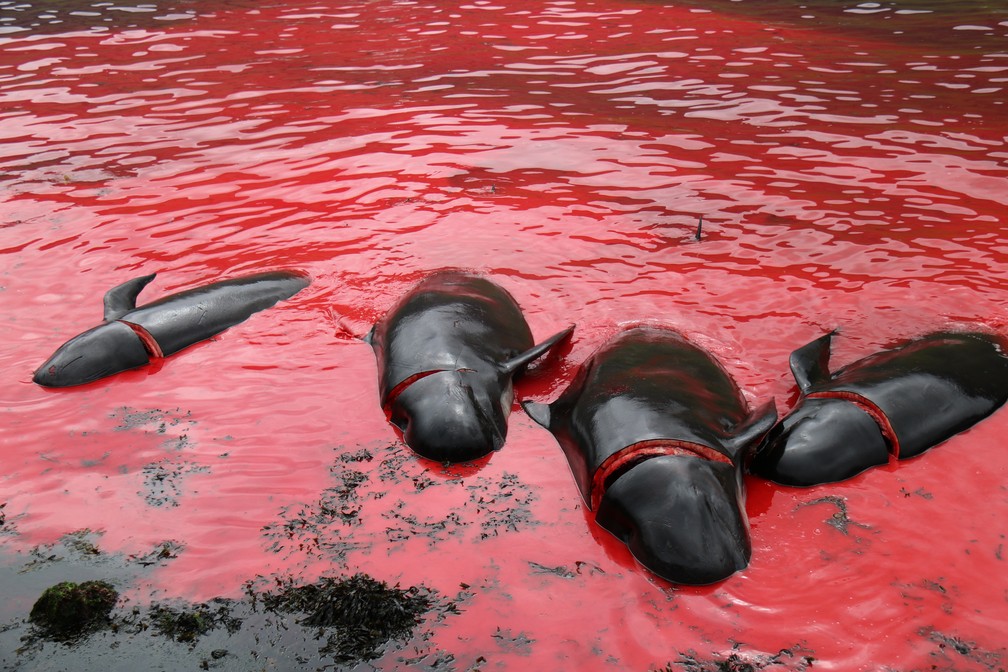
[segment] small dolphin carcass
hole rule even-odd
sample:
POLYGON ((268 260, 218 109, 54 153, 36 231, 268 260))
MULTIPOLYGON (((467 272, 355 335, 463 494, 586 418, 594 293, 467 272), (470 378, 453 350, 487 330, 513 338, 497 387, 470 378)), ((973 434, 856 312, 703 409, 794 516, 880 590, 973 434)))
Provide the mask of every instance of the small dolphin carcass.
POLYGON ((832 331, 791 353, 790 366, 801 393, 797 406, 771 431, 750 465, 751 472, 785 485, 807 486, 844 480, 893 458, 904 459, 917 456, 990 415, 1008 400, 1008 362, 1001 339, 982 333, 940 332, 926 335, 854 362, 831 373, 829 365, 832 331))
POLYGON ((513 401, 513 380, 528 364, 571 335, 572 326, 537 345, 516 301, 503 288, 484 278, 452 269, 430 275, 401 298, 364 338, 374 349, 378 365, 380 401, 391 422, 402 431, 405 444, 423 457, 442 462, 469 462, 501 448, 506 438, 507 420, 513 401))
POLYGON ((565 453, 581 495, 599 525, 623 541, 642 566, 667 580, 684 584, 706 584, 722 580, 748 565, 751 549, 744 506, 743 468, 749 452, 778 419, 772 400, 752 413, 737 384, 713 356, 670 329, 637 326, 618 335, 589 357, 569 387, 552 404, 522 403, 531 417, 552 432, 565 453))
POLYGON ((152 360, 169 356, 191 345, 208 339, 230 327, 239 324, 255 313, 291 297, 310 283, 306 274, 294 271, 270 271, 216 282, 167 296, 140 307, 135 306, 138 295, 157 275, 151 274, 130 280, 110 290, 104 297, 104 322, 66 342, 34 372, 33 382, 48 387, 64 387, 85 384, 116 373, 146 365, 152 360))

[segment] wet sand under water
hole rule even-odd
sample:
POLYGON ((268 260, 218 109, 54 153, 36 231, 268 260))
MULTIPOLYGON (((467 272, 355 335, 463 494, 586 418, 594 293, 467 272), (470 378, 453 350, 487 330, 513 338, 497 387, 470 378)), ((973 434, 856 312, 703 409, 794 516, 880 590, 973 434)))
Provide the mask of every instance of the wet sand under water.
POLYGON ((62 3, 56 8, 0 1, 0 295, 6 337, 0 344, 0 586, 0 658, 5 669, 127 669, 142 654, 164 669, 312 669, 333 665, 363 669, 717 669, 718 664, 794 670, 1000 670, 1006 668, 1008 460, 1002 448, 1008 412, 1002 411, 919 458, 873 470, 844 483, 797 490, 746 478, 753 551, 751 566, 718 585, 672 587, 637 567, 623 546, 590 523, 558 445, 516 406, 504 450, 476 464, 446 469, 410 454, 379 408, 375 359, 361 337, 406 289, 433 270, 457 266, 485 274, 514 294, 538 339, 577 323, 573 344, 518 382, 518 399, 554 399, 588 355, 624 325, 644 321, 672 326, 720 358, 754 406, 774 396, 782 412, 795 400, 786 358, 793 349, 836 327, 837 366, 906 338, 942 328, 977 328, 1008 334, 1008 145, 1008 13, 981 2, 847 3, 599 1, 345 4, 294 2, 62 3), (213 339, 151 366, 75 389, 46 390, 31 383, 31 372, 63 341, 99 323, 103 292, 131 277, 158 272, 142 302, 209 281, 272 268, 302 268, 314 278, 309 289, 213 339), (439 600, 406 639, 391 642, 374 661, 338 664, 294 617, 267 622, 246 600, 250 586, 360 574, 403 588, 421 587, 439 600), (116 618, 144 618, 150 605, 235 600, 245 628, 218 628, 193 643, 173 642, 148 630, 97 633, 78 647, 40 641, 17 653, 33 601, 52 583, 105 578, 122 594, 116 618))

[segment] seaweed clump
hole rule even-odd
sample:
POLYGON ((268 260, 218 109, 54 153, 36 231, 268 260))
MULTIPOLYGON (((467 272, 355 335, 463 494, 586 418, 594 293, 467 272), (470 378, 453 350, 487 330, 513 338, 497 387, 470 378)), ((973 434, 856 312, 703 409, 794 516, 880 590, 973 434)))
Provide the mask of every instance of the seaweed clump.
POLYGON ((242 620, 231 616, 232 604, 230 600, 218 598, 210 604, 199 604, 190 609, 163 605, 153 605, 150 615, 156 630, 170 639, 181 643, 194 644, 204 635, 220 626, 224 626, 232 634, 240 629, 242 620))
POLYGON ((110 612, 118 600, 118 593, 109 583, 102 581, 86 581, 79 584, 72 582, 61 582, 45 590, 35 603, 30 613, 29 620, 39 628, 46 636, 60 640, 70 640, 108 624, 110 612))
POLYGON ((427 591, 414 587, 403 590, 386 584, 364 574, 357 574, 349 578, 340 579, 324 577, 314 584, 284 587, 279 593, 265 593, 262 597, 265 608, 272 611, 305 614, 298 624, 321 629, 327 642, 319 652, 331 656, 337 663, 348 663, 369 660, 378 657, 384 644, 393 639, 400 640, 408 638, 423 615, 431 605, 431 598, 427 591))

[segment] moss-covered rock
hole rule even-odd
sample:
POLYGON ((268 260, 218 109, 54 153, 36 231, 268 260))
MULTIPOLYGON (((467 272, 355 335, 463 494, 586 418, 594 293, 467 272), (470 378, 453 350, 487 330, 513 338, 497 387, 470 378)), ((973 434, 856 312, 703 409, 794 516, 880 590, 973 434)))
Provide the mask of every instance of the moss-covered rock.
POLYGON ((65 640, 74 638, 103 626, 109 622, 109 615, 118 599, 118 593, 109 583, 102 581, 87 581, 79 584, 72 582, 62 582, 46 589, 34 605, 30 613, 30 621, 48 636, 57 639, 65 640))

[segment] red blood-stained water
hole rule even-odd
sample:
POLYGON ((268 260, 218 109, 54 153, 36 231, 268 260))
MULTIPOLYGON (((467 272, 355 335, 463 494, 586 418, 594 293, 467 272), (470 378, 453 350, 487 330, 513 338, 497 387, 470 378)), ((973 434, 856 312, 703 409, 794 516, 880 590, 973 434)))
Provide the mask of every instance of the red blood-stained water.
POLYGON ((1008 333, 1008 104, 1008 14, 977 3, 658 2, 606 0, 347 3, 292 0, 284 3, 60 3, 58 9, 0 2, 0 265, 5 336, 0 343, 2 548, 9 557, 86 527, 103 553, 142 554, 168 540, 181 550, 124 590, 135 598, 235 596, 257 574, 314 578, 363 571, 383 581, 473 594, 434 631, 434 646, 453 655, 456 669, 649 669, 693 652, 698 659, 791 652, 821 670, 1002 669, 1007 661, 1008 412, 1002 411, 921 457, 875 469, 842 484, 795 490, 747 477, 752 565, 722 583, 699 588, 671 587, 635 565, 625 548, 591 523, 555 440, 515 406, 505 449, 479 464, 449 469, 418 459, 405 448, 379 408, 375 358, 359 337, 410 286, 435 268, 461 267, 483 273, 514 293, 538 339, 577 323, 573 345, 518 383, 518 398, 553 399, 588 355, 626 322, 671 325, 719 357, 755 405, 774 396, 783 412, 795 398, 786 360, 791 350, 834 328, 838 365, 926 331, 959 327, 1008 333), (153 365, 76 389, 46 390, 31 383, 31 372, 62 342, 99 322, 104 291, 132 276, 159 273, 140 301, 222 278, 278 267, 305 269, 314 279, 309 289, 211 340, 153 365))

